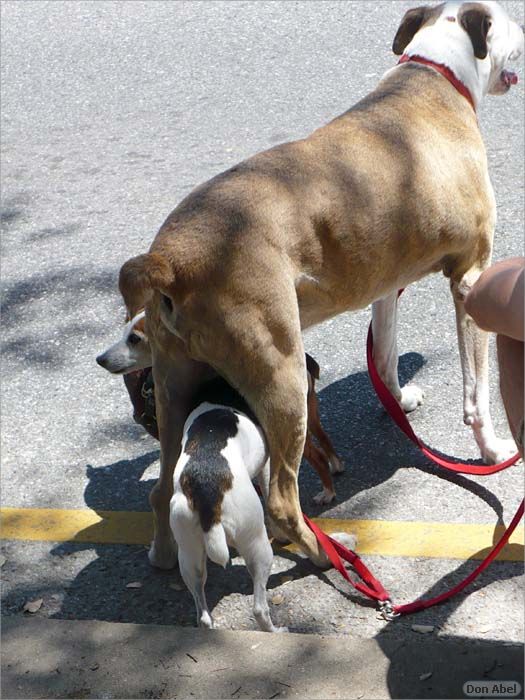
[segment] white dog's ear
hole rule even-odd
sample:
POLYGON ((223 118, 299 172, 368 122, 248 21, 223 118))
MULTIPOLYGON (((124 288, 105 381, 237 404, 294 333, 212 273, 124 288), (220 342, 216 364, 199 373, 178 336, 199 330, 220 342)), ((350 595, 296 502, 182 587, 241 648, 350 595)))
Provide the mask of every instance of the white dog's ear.
POLYGON ((394 39, 392 49, 394 54, 401 55, 404 51, 406 47, 412 40, 415 35, 419 30, 431 17, 438 16, 441 11, 440 5, 436 7, 426 6, 421 6, 408 10, 405 14, 401 22, 394 39))
POLYGON ((492 23, 491 14, 487 7, 479 3, 472 3, 464 3, 461 7, 458 13, 458 22, 468 34, 471 41, 476 59, 485 59, 488 53, 487 36, 492 23))

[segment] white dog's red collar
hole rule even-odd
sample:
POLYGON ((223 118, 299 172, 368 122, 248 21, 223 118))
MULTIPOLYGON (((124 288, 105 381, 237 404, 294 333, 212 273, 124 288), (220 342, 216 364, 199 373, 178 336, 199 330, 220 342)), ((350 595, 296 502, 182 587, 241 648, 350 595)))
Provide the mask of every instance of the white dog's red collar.
POLYGON ((407 62, 416 62, 433 68, 445 77, 456 89, 460 94, 464 96, 471 105, 475 113, 476 111, 475 104, 470 91, 456 76, 450 68, 443 64, 440 64, 417 55, 410 55, 403 54, 399 60, 399 64, 407 62))

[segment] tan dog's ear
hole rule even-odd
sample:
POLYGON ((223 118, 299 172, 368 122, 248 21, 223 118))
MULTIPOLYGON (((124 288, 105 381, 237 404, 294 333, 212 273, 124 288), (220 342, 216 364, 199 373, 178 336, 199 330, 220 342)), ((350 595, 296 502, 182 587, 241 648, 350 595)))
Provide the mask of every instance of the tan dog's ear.
POLYGON ((173 283, 174 279, 173 271, 165 258, 154 253, 150 253, 137 256, 128 260, 121 268, 119 276, 119 289, 131 318, 142 309, 143 309, 151 297, 154 289, 168 290, 173 283))
POLYGON ((392 49, 394 54, 398 55, 402 55, 407 45, 410 43, 417 32, 428 19, 435 14, 437 7, 421 6, 408 10, 405 14, 395 36, 392 49))
POLYGON ((473 2, 462 5, 458 14, 458 20, 469 36, 473 47, 475 58, 482 59, 486 58, 488 51, 487 40, 487 36, 492 23, 490 11, 483 4, 473 2))

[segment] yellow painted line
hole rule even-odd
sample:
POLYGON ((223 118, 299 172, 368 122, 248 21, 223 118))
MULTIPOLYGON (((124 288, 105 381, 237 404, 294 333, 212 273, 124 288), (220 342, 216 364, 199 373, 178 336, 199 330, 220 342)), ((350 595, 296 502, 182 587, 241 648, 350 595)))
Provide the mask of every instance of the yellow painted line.
MULTIPOLYGON (((393 521, 371 520, 343 520, 315 518, 315 522, 327 533, 346 532, 356 535, 358 543, 356 549, 359 554, 404 557, 439 558, 448 559, 483 559, 505 531, 504 527, 485 524, 458 524, 430 522, 393 521)), ((515 531, 508 542, 496 559, 507 561, 522 561, 524 557, 524 531, 522 523, 515 531)))
MULTIPOLYGON (((491 545, 503 534, 503 527, 486 524, 457 524, 445 523, 371 520, 346 520, 315 518, 315 522, 328 533, 340 531, 354 533, 358 539, 357 551, 361 554, 402 557, 465 559, 483 559, 491 545)), ((3 539, 14 540, 97 543, 106 544, 150 544, 153 532, 152 514, 147 512, 39 509, 24 509, 4 507, 0 509, 1 534, 3 539)), ((522 561, 524 553, 524 531, 521 523, 497 559, 508 561, 522 561)))
POLYGON ((151 512, 108 511, 45 509, 24 509, 4 507, 0 509, 0 531, 3 539, 38 541, 107 543, 120 544, 150 544, 153 532, 153 521, 151 512))

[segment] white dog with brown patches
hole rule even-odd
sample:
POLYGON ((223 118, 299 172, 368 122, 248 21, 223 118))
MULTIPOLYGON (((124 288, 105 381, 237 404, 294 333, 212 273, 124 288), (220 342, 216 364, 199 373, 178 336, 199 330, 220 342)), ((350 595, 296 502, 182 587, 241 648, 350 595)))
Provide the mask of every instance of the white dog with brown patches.
POLYGON ((107 350, 96 357, 97 363, 105 369, 114 374, 125 374, 151 367, 152 359, 148 339, 144 329, 145 310, 141 310, 125 324, 121 338, 110 346, 107 350))
MULTIPOLYGON (((174 493, 170 505, 170 524, 178 549, 178 558, 181 575, 194 598, 199 627, 213 628, 213 621, 206 602, 205 589, 207 574, 207 558, 225 568, 230 559, 229 546, 233 546, 244 560, 253 581, 254 591, 254 616, 260 628, 268 632, 287 632, 286 627, 275 627, 271 619, 266 596, 266 587, 273 560, 273 552, 267 536, 262 505, 251 480, 257 479, 265 502, 269 491, 269 456, 264 435, 254 415, 242 397, 221 378, 217 377, 203 385, 193 402, 196 407, 190 414, 185 424, 182 451, 174 472, 174 493)), ((337 538, 351 548, 355 547, 356 538, 346 533, 336 533, 337 538)))
POLYGON ((204 590, 207 576, 207 558, 225 568, 230 559, 228 545, 233 545, 244 559, 254 585, 254 614, 260 629, 269 632, 285 632, 287 628, 276 628, 272 622, 266 597, 266 586, 273 562, 273 553, 265 528, 263 508, 251 480, 257 478, 264 494, 268 492, 269 470, 268 454, 264 437, 260 428, 247 414, 248 408, 240 397, 220 378, 205 387, 199 398, 211 399, 198 404, 186 420, 181 454, 174 473, 174 492, 170 508, 170 523, 177 546, 180 572, 195 601, 198 625, 211 629, 213 622, 207 604, 204 590))
MULTIPOLYGON (((269 492, 269 455, 264 435, 254 415, 242 397, 221 378, 217 377, 203 385, 194 400, 195 409, 191 412, 185 424, 182 451, 174 472, 174 493, 170 505, 170 524, 178 549, 178 559, 181 574, 195 601, 198 625, 212 629, 213 621, 206 602, 205 589, 207 574, 207 558, 225 568, 230 559, 228 546, 233 546, 243 558, 253 581, 254 591, 254 616, 260 628, 268 632, 287 632, 287 627, 275 627, 271 619, 266 596, 266 586, 273 562, 273 552, 267 536, 262 505, 251 480, 257 479, 265 502, 269 492)), ((355 548, 356 538, 346 533, 336 533, 337 538, 351 548, 355 548)))

